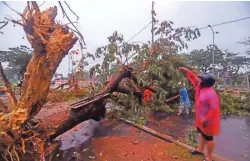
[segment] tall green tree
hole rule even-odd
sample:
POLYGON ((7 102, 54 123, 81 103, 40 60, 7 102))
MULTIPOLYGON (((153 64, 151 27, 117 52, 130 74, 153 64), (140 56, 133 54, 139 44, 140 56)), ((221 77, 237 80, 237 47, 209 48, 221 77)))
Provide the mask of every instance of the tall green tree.
MULTIPOLYGON (((214 48, 215 60, 214 59, 215 66, 221 67, 223 69, 218 73, 220 74, 220 78, 223 78, 225 76, 226 72, 230 78, 230 82, 233 83, 237 82, 240 70, 250 66, 250 58, 247 56, 243 56, 238 53, 234 53, 227 50, 223 50, 218 47, 219 46, 214 46, 214 48)), ((209 72, 213 67, 212 63, 213 61, 213 57, 212 53, 213 53, 212 47, 213 47, 212 45, 208 45, 206 49, 197 49, 192 51, 188 54, 184 54, 189 63, 190 64, 197 67, 202 72, 209 72)))
MULTIPOLYGON (((194 66, 195 66, 200 69, 201 72, 208 72, 212 69, 214 68, 212 62, 213 64, 213 45, 210 45, 205 48, 207 49, 197 49, 190 52, 190 54, 186 54, 185 56, 186 56, 190 64, 191 64, 194 66)), ((219 47, 215 45, 214 48, 214 66, 219 65, 222 63, 224 63, 224 54, 222 50, 218 48, 219 47)))
POLYGON ((31 49, 26 46, 20 45, 22 46, 12 48, 8 48, 10 49, 6 51, 0 51, 0 61, 8 64, 4 71, 9 81, 13 82, 22 80, 25 72, 26 71, 26 67, 30 60, 32 55, 31 54, 31 49))
POLYGON ((232 79, 231 80, 232 84, 233 83, 237 82, 238 78, 237 80, 240 70, 241 69, 248 68, 250 64, 250 59, 249 57, 240 55, 237 53, 230 52, 226 51, 224 58, 224 63, 222 63, 223 71, 227 71, 232 79))
MULTIPOLYGON (((241 44, 245 45, 246 46, 250 46, 250 37, 248 37, 242 42, 238 42, 241 44)), ((249 47, 246 51, 247 54, 250 55, 250 49, 249 47)))

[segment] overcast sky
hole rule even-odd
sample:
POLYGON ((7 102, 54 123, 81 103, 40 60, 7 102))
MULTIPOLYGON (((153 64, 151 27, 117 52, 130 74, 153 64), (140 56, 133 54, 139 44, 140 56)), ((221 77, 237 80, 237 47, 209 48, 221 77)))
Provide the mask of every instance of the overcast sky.
MULTIPOLYGON (((79 26, 87 44, 87 50, 93 53, 98 46, 107 44, 107 36, 109 36, 116 30, 124 35, 126 41, 151 21, 151 17, 150 13, 151 9, 151 0, 83 0, 78 1, 68 2, 73 10, 80 16, 80 22, 79 26)), ((160 21, 165 20, 169 20, 173 21, 175 27, 187 26, 204 27, 211 23, 211 25, 242 18, 250 16, 250 2, 194 2, 181 1, 177 2, 162 0, 155 0, 155 9, 157 14, 156 18, 160 21)), ((214 27, 214 30, 219 32, 219 34, 215 35, 215 42, 220 48, 239 53, 244 54, 246 47, 243 45, 237 43, 250 35, 250 19, 238 22, 214 27)), ((0 36, 0 50, 5 50, 11 47, 15 47, 21 45, 25 45, 30 46, 26 39, 23 39, 24 33, 23 29, 20 26, 14 27, 10 24, 2 30, 5 34, 0 36)), ((189 51, 195 49, 205 48, 207 45, 212 44, 212 33, 210 29, 201 30, 201 36, 200 38, 189 43, 189 51)), ((10 16, 15 19, 20 19, 20 17, 1 3, 0 6, 0 20, 3 20, 6 15, 10 16)), ((150 26, 139 35, 130 41, 143 41, 145 42, 151 39, 150 26)), ((22 12, 25 6, 26 2, 8 2, 9 5, 20 12, 22 12)), ((68 61, 66 57, 58 68, 59 73, 67 74, 68 70, 68 61)), ((41 8, 46 8, 49 6, 57 5, 57 2, 46 2, 41 8)), ((61 14, 59 14, 57 19, 62 20, 61 14)), ((92 60, 90 65, 93 65, 92 60)))

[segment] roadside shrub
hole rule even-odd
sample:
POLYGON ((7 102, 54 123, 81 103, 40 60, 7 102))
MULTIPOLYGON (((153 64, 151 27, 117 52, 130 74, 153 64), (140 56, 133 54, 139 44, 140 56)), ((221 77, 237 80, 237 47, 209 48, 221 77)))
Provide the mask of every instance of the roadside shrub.
POLYGON ((67 91, 59 90, 52 93, 49 93, 48 96, 47 101, 52 102, 62 102, 71 100, 75 100, 88 96, 88 91, 86 90, 79 90, 75 91, 71 92, 73 91, 67 91))
POLYGON ((249 113, 248 111, 250 106, 250 101, 246 100, 250 98, 246 97, 245 99, 238 97, 236 97, 229 93, 220 93, 221 109, 221 113, 225 115, 231 115, 229 114, 240 115, 245 115, 249 113))

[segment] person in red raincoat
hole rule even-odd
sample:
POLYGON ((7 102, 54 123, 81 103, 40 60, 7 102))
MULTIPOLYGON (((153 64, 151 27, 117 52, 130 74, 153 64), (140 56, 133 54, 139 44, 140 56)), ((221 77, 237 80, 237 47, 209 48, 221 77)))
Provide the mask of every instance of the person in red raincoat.
POLYGON ((152 94, 152 92, 150 90, 146 89, 144 91, 143 103, 148 103, 150 101, 152 94))
MULTIPOLYGON (((146 89, 144 90, 143 103, 145 103, 145 104, 149 102, 152 96, 152 91, 148 89, 146 89)), ((156 87, 155 86, 151 86, 151 88, 155 89, 156 87)))
POLYGON ((200 136, 200 141, 199 145, 196 149, 191 151, 192 154, 197 155, 204 155, 204 149, 207 144, 207 150, 208 154, 207 157, 202 161, 212 161, 212 156, 215 146, 215 142, 213 137, 219 134, 220 128, 220 102, 219 97, 213 86, 215 84, 215 80, 210 74, 196 75, 191 71, 181 66, 180 70, 186 73, 187 77, 194 87, 195 89, 195 101, 196 117, 195 121, 197 128, 197 129, 201 135, 200 136))

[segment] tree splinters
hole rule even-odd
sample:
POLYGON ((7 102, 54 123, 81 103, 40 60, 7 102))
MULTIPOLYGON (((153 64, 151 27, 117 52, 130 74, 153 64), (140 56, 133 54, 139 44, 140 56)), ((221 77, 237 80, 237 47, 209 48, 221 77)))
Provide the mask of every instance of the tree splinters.
MULTIPOLYGON (((57 9, 55 6, 44 11, 40 11, 39 7, 35 1, 32 1, 31 6, 27 6, 21 15, 22 19, 22 25, 28 40, 33 48, 32 57, 27 66, 27 69, 24 75, 24 80, 22 86, 22 94, 19 102, 16 101, 15 97, 11 97, 14 110, 5 115, 0 114, 0 120, 1 132, 0 139, 1 143, 0 148, 2 154, 7 154, 5 158, 8 160, 16 156, 15 147, 18 147, 22 139, 37 142, 36 139, 31 139, 41 137, 36 131, 23 135, 22 133, 29 129, 29 122, 41 109, 45 101, 49 91, 50 82, 58 66, 64 57, 77 41, 77 37, 72 33, 70 33, 67 27, 59 24, 55 24, 55 18, 57 15, 57 9), (11 148, 6 153, 6 146, 11 148)), ((12 96, 10 84, 5 80, 6 92, 9 92, 12 96)), ((0 72, 3 73, 2 66, 0 66, 0 72)), ((15 23, 17 21, 11 21, 15 23)))

